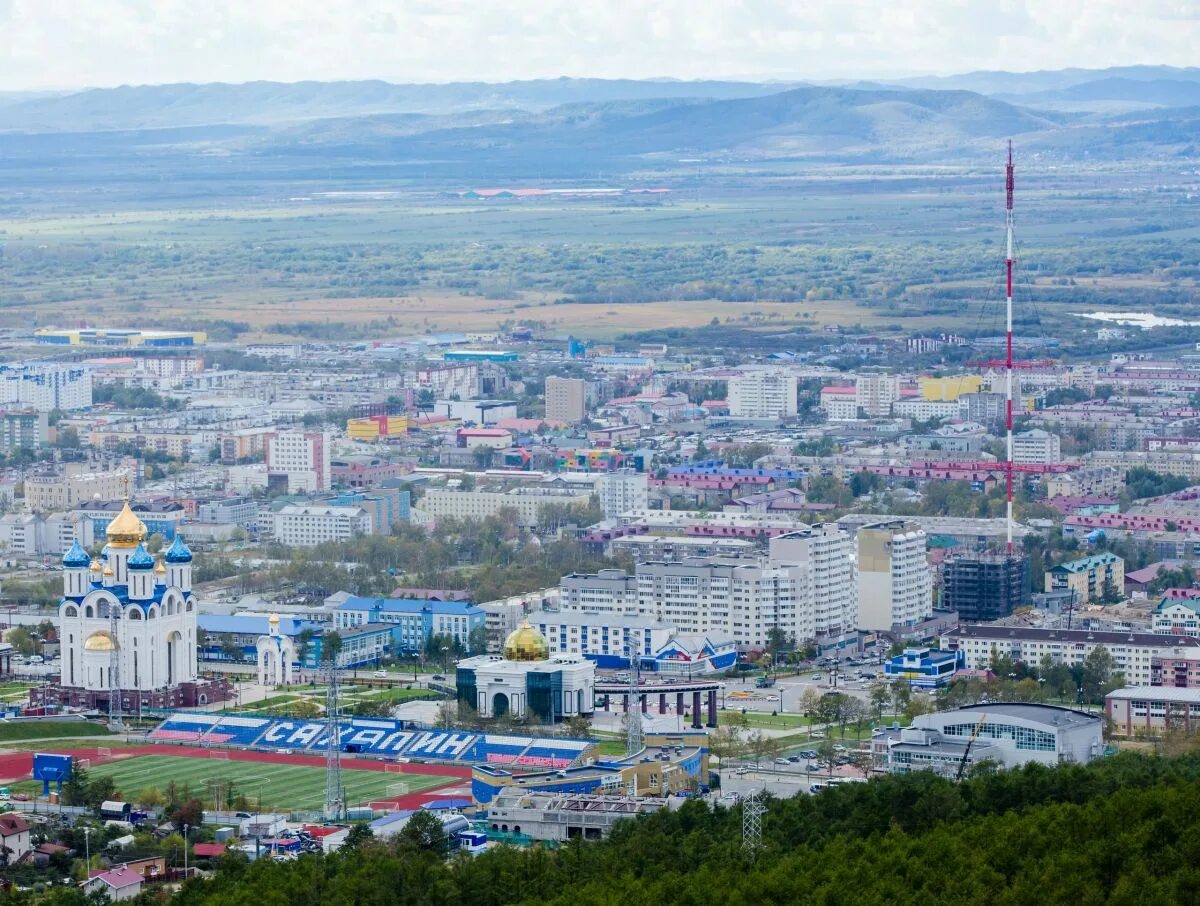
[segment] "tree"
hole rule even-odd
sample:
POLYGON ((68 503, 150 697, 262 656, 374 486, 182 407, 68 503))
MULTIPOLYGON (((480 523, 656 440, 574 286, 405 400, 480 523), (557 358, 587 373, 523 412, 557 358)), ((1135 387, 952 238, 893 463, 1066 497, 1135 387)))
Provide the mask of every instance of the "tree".
POLYGON ((1081 684, 1085 701, 1092 703, 1102 703, 1105 695, 1121 684, 1121 675, 1117 672, 1115 660, 1105 646, 1097 645, 1085 658, 1082 671, 1081 684))
POLYGON ((876 718, 879 723, 883 722, 884 711, 892 701, 892 692, 887 686, 880 684, 872 687, 869 698, 871 706, 874 710, 876 714, 876 718))
POLYGON ((36 654, 38 645, 37 640, 29 628, 24 626, 13 626, 6 634, 6 639, 19 654, 26 656, 36 654))
POLYGON ((245 659, 245 654, 243 648, 236 642, 232 636, 226 634, 221 641, 221 653, 223 658, 230 661, 241 661, 245 659))
POLYGON ((336 666, 338 657, 343 647, 343 641, 341 635, 336 631, 331 631, 326 633, 322 636, 321 655, 321 660, 324 664, 336 666))
POLYGON ((415 812, 406 823, 399 835, 401 845, 415 848, 420 850, 440 852, 446 848, 446 838, 441 821, 433 812, 423 809, 415 812))
POLYGON ((722 768, 729 762, 736 761, 745 753, 746 748, 738 728, 725 723, 714 730, 709 734, 708 743, 711 754, 717 759, 722 768))
POLYGON ((342 848, 351 852, 358 850, 375 839, 375 835, 369 826, 365 824, 359 823, 352 826, 343 843, 342 848))
POLYGON ((471 654, 486 653, 489 639, 487 628, 484 623, 480 623, 471 630, 468 636, 468 649, 471 654))
POLYGON ((298 663, 303 667, 307 662, 311 653, 312 643, 316 636, 315 631, 310 628, 306 628, 296 635, 295 644, 298 663))
POLYGON ((67 805, 79 806, 87 804, 87 795, 89 784, 89 776, 87 770, 80 765, 78 759, 73 759, 70 773, 63 785, 62 792, 62 802, 67 805))
POLYGON ((592 732, 592 728, 591 721, 586 717, 582 715, 573 715, 564 722, 563 727, 565 734, 570 737, 577 738, 589 738, 592 732))
POLYGON ((193 797, 177 804, 167 812, 167 816, 176 826, 181 828, 185 824, 191 827, 201 827, 203 820, 203 804, 200 799, 193 797))

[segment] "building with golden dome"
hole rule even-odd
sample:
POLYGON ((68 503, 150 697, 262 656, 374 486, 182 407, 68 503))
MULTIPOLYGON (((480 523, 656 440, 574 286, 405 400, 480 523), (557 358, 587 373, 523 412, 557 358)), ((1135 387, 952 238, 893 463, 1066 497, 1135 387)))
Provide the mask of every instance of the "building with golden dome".
POLYGON ((595 704, 595 664, 580 655, 551 655, 549 641, 526 620, 504 640, 503 656, 483 655, 465 659, 457 663, 456 682, 458 700, 476 710, 481 717, 522 719, 530 716, 542 723, 554 723, 576 715, 592 715, 595 704))
POLYGON ((161 557, 152 556, 146 549, 147 528, 127 502, 106 527, 103 551, 93 559, 77 540, 62 558, 64 591, 59 607, 60 675, 56 684, 34 690, 30 697, 38 702, 107 709, 113 694, 120 696, 119 710, 126 713, 144 708, 189 706, 226 699, 231 689, 227 683, 200 681, 197 670, 197 607, 192 592, 192 554, 179 534, 161 557))

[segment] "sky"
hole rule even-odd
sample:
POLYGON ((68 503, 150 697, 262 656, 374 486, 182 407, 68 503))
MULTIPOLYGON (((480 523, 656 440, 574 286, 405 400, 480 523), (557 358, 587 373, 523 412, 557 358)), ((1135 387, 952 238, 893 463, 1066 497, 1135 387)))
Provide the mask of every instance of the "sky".
POLYGON ((553 77, 846 79, 956 73, 982 69, 1032 70, 1150 63, 1186 66, 1195 64, 1200 37, 1200 0, 747 0, 72 0, 0 0, 0 91, 211 81, 379 79, 395 82, 498 81, 553 77))

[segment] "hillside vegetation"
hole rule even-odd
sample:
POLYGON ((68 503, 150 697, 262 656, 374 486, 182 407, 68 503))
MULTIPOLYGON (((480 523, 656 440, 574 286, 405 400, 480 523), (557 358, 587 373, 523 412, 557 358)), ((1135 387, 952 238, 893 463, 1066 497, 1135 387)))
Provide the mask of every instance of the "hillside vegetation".
MULTIPOLYGON (((769 804, 762 851, 752 860, 741 848, 741 810, 711 809, 700 803, 621 824, 611 838, 599 843, 573 843, 558 850, 498 848, 479 857, 442 858, 435 823, 420 819, 387 845, 355 834, 351 847, 330 857, 306 856, 291 864, 228 859, 211 880, 191 882, 171 902, 188 906, 237 906, 241 904, 326 904, 501 906, 505 904, 618 904, 807 903, 844 904, 915 902, 1014 904, 1109 903, 1169 904, 1193 901, 1200 877, 1200 755, 1171 760, 1123 754, 1088 767, 1033 768, 975 777, 960 785, 926 774, 890 777, 769 804)), ((49 902, 74 903, 71 892, 49 902)))

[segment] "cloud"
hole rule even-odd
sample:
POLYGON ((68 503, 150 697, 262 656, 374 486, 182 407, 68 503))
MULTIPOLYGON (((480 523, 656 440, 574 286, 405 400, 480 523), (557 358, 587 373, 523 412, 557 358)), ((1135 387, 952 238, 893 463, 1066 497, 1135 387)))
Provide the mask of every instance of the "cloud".
POLYGON ((86 4, 73 0, 0 0, 0 89, 167 82, 378 78, 393 81, 504 80, 562 76, 706 78, 710 77, 873 78, 912 73, 947 73, 981 69, 1019 70, 1140 63, 1191 65, 1200 31, 1200 5, 1193 0, 921 0, 803 0, 611 0, 590 3, 577 0, 259 0, 110 0, 86 4))

